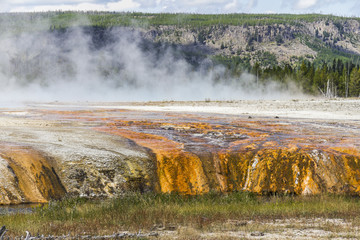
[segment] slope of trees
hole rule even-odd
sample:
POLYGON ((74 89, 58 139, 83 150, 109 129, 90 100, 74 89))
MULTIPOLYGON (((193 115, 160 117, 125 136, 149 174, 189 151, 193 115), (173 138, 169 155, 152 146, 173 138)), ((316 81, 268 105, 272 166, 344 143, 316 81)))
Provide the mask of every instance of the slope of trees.
POLYGON ((260 67, 260 63, 257 62, 252 65, 247 61, 238 57, 229 57, 217 56, 215 59, 217 63, 225 65, 228 72, 234 76, 239 76, 245 72, 249 72, 256 76, 259 82, 265 82, 270 80, 285 83, 291 81, 295 82, 298 86, 302 88, 305 93, 310 94, 317 95, 321 94, 327 97, 360 97, 360 66, 352 61, 344 61, 340 59, 335 59, 330 63, 323 62, 320 66, 313 62, 303 61, 296 67, 292 67, 290 64, 274 65, 263 68, 260 67))
MULTIPOLYGON (((42 22, 44 26, 50 23, 52 28, 64 28, 74 26, 99 26, 103 27, 124 26, 143 26, 172 25, 182 27, 198 27, 218 25, 248 26, 284 24, 291 25, 300 25, 304 22, 326 21, 327 22, 332 21, 336 26, 344 31, 343 22, 349 20, 349 18, 330 15, 314 14, 304 14, 300 15, 286 14, 195 14, 173 13, 160 13, 156 14, 152 13, 124 12, 108 12, 88 11, 84 12, 80 11, 76 12, 72 11, 56 11, 54 12, 13 13, 0 13, 0 24, 5 23, 14 27, 15 25, 19 28, 27 29, 32 22, 39 27, 42 27, 38 24, 42 22)), ((351 20, 360 21, 360 18, 351 18, 351 20)))

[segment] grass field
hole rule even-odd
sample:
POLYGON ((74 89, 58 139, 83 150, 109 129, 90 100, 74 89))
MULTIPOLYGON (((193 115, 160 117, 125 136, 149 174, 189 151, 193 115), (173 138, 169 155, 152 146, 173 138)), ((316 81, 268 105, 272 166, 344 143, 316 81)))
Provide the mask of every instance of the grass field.
MULTIPOLYGON (((241 224, 245 222, 259 222, 289 219, 314 219, 318 218, 327 219, 343 219, 350 223, 350 227, 360 226, 360 198, 340 195, 298 196, 257 196, 253 194, 244 192, 236 192, 227 194, 211 193, 200 196, 184 196, 168 194, 144 194, 132 193, 114 199, 102 200, 88 200, 80 198, 71 198, 60 201, 53 201, 48 204, 35 207, 32 213, 0 215, 0 224, 5 226, 9 229, 8 236, 23 236, 26 230, 34 234, 55 235, 59 236, 64 234, 77 235, 85 233, 91 235, 104 235, 122 231, 130 231, 135 232, 142 231, 147 232, 153 230, 158 226, 165 228, 180 229, 191 226, 192 232, 210 232, 214 230, 221 231, 228 229, 228 223, 232 221, 238 223, 231 227, 247 232, 256 230, 272 231, 270 227, 262 224, 241 224)), ((325 227, 332 231, 344 231, 344 227, 339 230, 337 225, 324 224, 321 228, 325 227)), ((189 232, 183 231, 180 235, 188 236, 189 232)))

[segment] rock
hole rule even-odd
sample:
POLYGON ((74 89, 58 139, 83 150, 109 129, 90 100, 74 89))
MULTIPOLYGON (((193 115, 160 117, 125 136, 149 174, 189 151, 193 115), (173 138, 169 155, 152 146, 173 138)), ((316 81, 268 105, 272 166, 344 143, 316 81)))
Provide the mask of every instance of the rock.
POLYGON ((1 203, 12 204, 12 203, 31 202, 47 202, 48 199, 58 199, 64 196, 66 191, 54 169, 54 166, 49 158, 47 158, 44 154, 29 147, 2 144, 0 148, 0 155, 3 166, 1 170, 3 176, 0 183, 0 195, 1 203))
MULTIPOLYGON (((152 150, 156 157, 157 165, 157 173, 161 192, 177 192, 187 194, 205 193, 212 190, 228 192, 245 190, 261 194, 283 193, 292 194, 315 194, 328 192, 342 193, 359 194, 360 186, 360 172, 360 154, 353 139, 357 139, 356 133, 351 137, 352 145, 342 135, 342 130, 329 132, 326 126, 322 128, 312 128, 312 125, 299 125, 295 122, 289 121, 285 124, 263 119, 248 122, 243 119, 231 124, 237 128, 228 128, 225 121, 223 125, 209 124, 210 119, 201 124, 188 123, 196 127, 196 132, 175 132, 170 136, 160 132, 153 134, 150 128, 146 132, 130 131, 125 127, 114 127, 110 125, 98 130, 125 137, 132 140, 142 146, 152 150), (222 136, 232 135, 247 136, 242 138, 226 138, 222 136), (182 142, 172 141, 176 137, 181 137, 182 142)), ((144 127, 150 124, 144 123, 144 127)), ((180 115, 178 120, 182 121, 180 115)), ((139 125, 138 128, 145 129, 139 125)))
POLYGON ((250 236, 257 237, 265 236, 265 233, 261 232, 252 232, 250 235, 250 236))
POLYGON ((72 195, 86 197, 112 197, 127 191, 153 191, 157 190, 156 172, 152 155, 145 149, 124 138, 111 136, 90 130, 76 129, 69 129, 65 126, 46 128, 40 128, 33 126, 31 120, 27 120, 27 126, 0 128, 3 137, 12 133, 8 142, 0 144, 0 204, 11 204, 31 202, 46 202, 51 199, 57 199, 67 195, 72 195), (56 140, 60 135, 62 139, 61 143, 56 140), (26 132, 27 138, 23 137, 26 132))
POLYGON ((35 119, 28 116, 37 116, 30 111, 30 115, 16 118, 9 116, 0 118, 0 204, 12 204, 28 202, 45 202, 68 195, 88 197, 113 197, 128 191, 177 192, 183 194, 199 194, 214 191, 228 192, 235 191, 249 191, 264 195, 276 193, 297 194, 340 193, 359 195, 360 189, 360 154, 359 149, 360 129, 355 121, 346 125, 314 120, 310 122, 299 121, 283 118, 281 122, 274 119, 257 117, 257 120, 244 118, 196 114, 192 115, 179 113, 174 117, 151 112, 160 116, 155 120, 148 120, 149 112, 116 110, 111 110, 111 118, 104 119, 107 110, 77 111, 68 111, 62 112, 43 110, 42 119, 59 119, 55 121, 35 119), (158 126, 170 126, 169 121, 176 131, 158 126), (344 135, 344 129, 350 130, 344 135))

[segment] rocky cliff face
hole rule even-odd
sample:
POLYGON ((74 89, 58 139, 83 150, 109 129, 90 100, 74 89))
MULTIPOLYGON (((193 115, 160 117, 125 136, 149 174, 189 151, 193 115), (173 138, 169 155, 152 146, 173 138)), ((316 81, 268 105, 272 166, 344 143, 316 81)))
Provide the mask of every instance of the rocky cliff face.
POLYGON ((204 54, 238 56, 250 59, 252 63, 265 60, 262 56, 263 52, 267 52, 274 56, 278 63, 283 62, 291 63, 303 58, 311 61, 315 58, 321 50, 327 48, 347 53, 360 54, 360 23, 356 20, 349 19, 340 21, 326 20, 311 22, 299 21, 297 25, 289 24, 274 24, 247 26, 218 25, 205 27, 192 28, 188 28, 172 26, 166 26, 150 27, 150 29, 139 29, 146 40, 147 39, 156 42, 176 44, 204 54))
POLYGON ((360 190, 360 165, 359 124, 355 121, 304 120, 269 118, 259 118, 250 119, 245 116, 173 113, 115 110, 67 111, 34 110, 25 113, 25 118, 12 113, 2 114, 0 128, 1 135, 0 160, 0 204, 12 204, 30 202, 43 202, 69 195, 89 197, 112 197, 128 191, 139 191, 176 192, 184 194, 199 194, 211 191, 229 192, 234 191, 249 191, 261 194, 286 193, 297 194, 341 193, 358 195, 360 190))

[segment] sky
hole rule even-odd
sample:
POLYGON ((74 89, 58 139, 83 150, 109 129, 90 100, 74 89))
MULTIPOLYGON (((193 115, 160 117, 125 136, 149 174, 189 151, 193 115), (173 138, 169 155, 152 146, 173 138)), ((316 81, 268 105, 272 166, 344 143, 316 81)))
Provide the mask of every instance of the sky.
POLYGON ((265 0, 174 0, 51 0, 0 0, 0 12, 22 12, 45 11, 68 10, 75 10, 73 11, 84 10, 111 11, 150 12, 154 13, 165 12, 206 13, 212 13, 216 14, 223 13, 289 13, 293 14, 312 13, 331 14, 341 16, 360 16, 360 0, 265 0))

